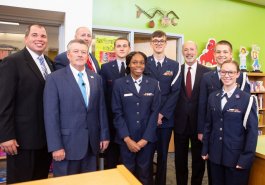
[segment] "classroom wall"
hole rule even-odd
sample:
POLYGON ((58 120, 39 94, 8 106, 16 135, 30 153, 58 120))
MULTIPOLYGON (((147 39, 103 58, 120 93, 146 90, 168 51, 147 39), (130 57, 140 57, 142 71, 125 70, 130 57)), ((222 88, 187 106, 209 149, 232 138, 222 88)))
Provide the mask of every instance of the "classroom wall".
MULTIPOLYGON (((256 44, 260 46, 261 49, 259 59, 264 73, 265 71, 265 25, 262 20, 265 20, 265 6, 254 5, 237 0, 153 0, 115 0, 111 1, 101 0, 97 0, 93 2, 93 25, 100 26, 106 26, 146 30, 153 31, 157 29, 160 29, 166 32, 173 33, 183 34, 185 40, 195 40, 198 44, 199 52, 202 52, 209 38, 215 38, 217 41, 223 39, 228 40, 233 44, 234 50, 234 59, 238 60, 239 49, 241 45, 246 46, 250 52, 252 44, 256 44), (136 18, 136 13, 137 9, 135 4, 139 6, 150 14, 156 9, 166 10, 166 12, 173 11, 179 16, 178 25, 174 26, 163 27, 157 23, 161 16, 157 15, 153 19, 156 25, 154 28, 148 28, 145 24, 151 20, 142 14, 140 18, 136 18)), ((251 69, 252 60, 249 53, 247 60, 249 67, 248 69, 251 69)))

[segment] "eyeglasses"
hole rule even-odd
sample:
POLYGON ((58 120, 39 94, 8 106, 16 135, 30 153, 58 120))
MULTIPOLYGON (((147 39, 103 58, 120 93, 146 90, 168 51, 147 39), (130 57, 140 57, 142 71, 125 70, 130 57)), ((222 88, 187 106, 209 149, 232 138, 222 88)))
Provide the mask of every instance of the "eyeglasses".
POLYGON ((225 76, 227 73, 229 77, 232 77, 238 72, 234 71, 230 71, 220 70, 219 72, 221 76, 225 76))
POLYGON ((161 45, 165 43, 167 41, 165 40, 152 40, 152 43, 156 45, 161 44, 161 45))

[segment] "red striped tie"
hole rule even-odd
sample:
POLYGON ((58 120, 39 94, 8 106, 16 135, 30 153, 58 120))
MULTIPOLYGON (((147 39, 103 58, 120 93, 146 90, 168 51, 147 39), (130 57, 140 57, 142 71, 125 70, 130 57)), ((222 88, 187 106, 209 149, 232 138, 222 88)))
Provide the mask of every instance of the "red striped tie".
POLYGON ((90 59, 90 57, 88 57, 87 61, 87 65, 90 70, 94 72, 95 72, 94 67, 93 69, 92 63, 90 59))

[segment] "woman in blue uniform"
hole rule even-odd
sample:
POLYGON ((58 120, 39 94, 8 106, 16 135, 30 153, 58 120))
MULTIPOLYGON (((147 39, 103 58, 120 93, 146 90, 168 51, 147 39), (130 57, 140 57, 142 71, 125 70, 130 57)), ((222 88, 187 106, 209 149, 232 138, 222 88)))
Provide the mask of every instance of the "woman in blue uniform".
POLYGON ((143 74, 147 58, 144 53, 138 51, 136 52, 131 52, 126 58, 127 73, 128 75, 115 81, 113 89, 112 100, 112 110, 114 114, 114 127, 116 128, 117 132, 115 140, 120 146, 121 159, 123 164, 145 185, 152 184, 152 163, 155 147, 155 143, 157 139, 156 135, 157 121, 160 102, 160 92, 158 84, 159 82, 144 75, 143 74))
POLYGON ((249 93, 244 92, 237 87, 236 80, 240 76, 238 63, 234 61, 230 62, 229 61, 223 63, 221 67, 220 74, 223 85, 222 90, 214 91, 209 97, 206 123, 204 131, 202 156, 206 161, 209 157, 212 176, 213 185, 247 185, 250 169, 254 159, 258 133, 258 127, 257 106, 255 98, 251 97, 249 93))

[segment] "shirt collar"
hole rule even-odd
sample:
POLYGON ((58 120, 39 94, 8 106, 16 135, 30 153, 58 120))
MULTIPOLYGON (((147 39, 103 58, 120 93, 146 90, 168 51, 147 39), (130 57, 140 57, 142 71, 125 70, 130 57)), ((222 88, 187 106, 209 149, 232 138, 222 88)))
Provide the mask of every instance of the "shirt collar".
POLYGON ((190 66, 192 70, 196 69, 197 67, 197 61, 191 66, 187 65, 185 62, 184 66, 185 64, 185 71, 187 71, 190 66))
POLYGON ((143 76, 142 76, 136 80, 131 76, 133 81, 134 82, 135 82, 139 85, 142 81, 143 76))
POLYGON ((43 54, 39 55, 30 49, 31 48, 26 47, 30 54, 34 60, 38 59, 38 57, 42 56, 44 59, 44 55, 43 54))
POLYGON ((234 88, 227 92, 225 92, 224 88, 223 90, 223 94, 227 93, 227 97, 230 98, 233 94, 237 87, 236 84, 234 88))
POLYGON ((78 76, 78 73, 80 72, 84 74, 85 76, 86 73, 85 68, 81 71, 79 71, 73 67, 70 62, 70 65, 69 65, 72 72, 73 72, 74 76, 78 76))
POLYGON ((163 58, 159 60, 154 57, 154 59, 156 63, 157 66, 157 62, 160 62, 162 65, 165 59, 165 57, 163 57, 163 58))

